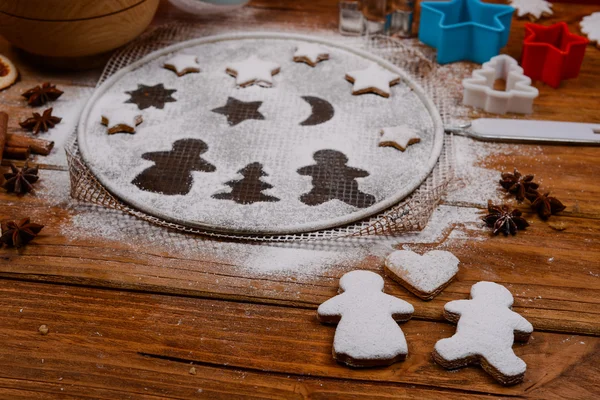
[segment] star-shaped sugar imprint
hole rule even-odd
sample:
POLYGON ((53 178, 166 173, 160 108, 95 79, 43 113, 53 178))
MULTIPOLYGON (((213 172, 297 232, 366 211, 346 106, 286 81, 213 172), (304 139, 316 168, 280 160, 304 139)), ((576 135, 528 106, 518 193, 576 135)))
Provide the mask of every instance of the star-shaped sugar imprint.
POLYGON ((260 101, 246 102, 238 100, 232 97, 228 97, 226 104, 222 107, 216 108, 210 111, 220 114, 225 115, 230 126, 234 126, 246 120, 264 120, 264 117, 258 110, 263 103, 260 101))
POLYGON ((245 60, 232 63, 226 66, 226 72, 230 75, 236 78, 236 85, 240 87, 246 87, 255 84, 265 87, 271 87, 273 84, 273 76, 280 72, 280 65, 274 62, 262 60, 255 56, 251 56, 245 60))
POLYGON ((541 18, 543 16, 547 17, 553 14, 552 8, 552 4, 545 0, 510 0, 511 6, 515 8, 518 16, 520 18, 528 16, 530 20, 534 21, 541 18))
POLYGON ((299 44, 294 54, 293 59, 296 62, 303 62, 313 67, 314 67, 321 61, 329 59, 329 53, 327 49, 320 45, 316 43, 303 43, 299 44))
POLYGON ((409 145, 417 143, 421 140, 418 134, 418 131, 405 125, 400 125, 398 126, 381 128, 381 137, 379 141, 379 146, 384 147, 393 147, 404 152, 409 145))
POLYGON ((165 103, 178 101, 171 95, 177 91, 176 89, 166 89, 162 83, 153 86, 149 86, 142 84, 138 84, 138 89, 124 92, 131 97, 124 103, 129 103, 136 104, 140 110, 142 110, 150 107, 154 107, 158 109, 162 109, 165 107, 165 103))
POLYGON ((367 93, 375 93, 386 98, 390 96, 390 87, 400 82, 400 76, 389 71, 373 63, 366 69, 347 72, 345 78, 353 84, 352 94, 357 95, 367 93))
POLYGON ((137 124, 138 125, 143 122, 142 116, 136 111, 123 108, 110 108, 102 111, 101 118, 101 123, 107 126, 107 134, 124 133, 135 133, 137 124))
POLYGON ((200 72, 200 66, 197 61, 197 56, 193 55, 185 54, 178 54, 165 61, 164 65, 163 63, 164 68, 174 71, 179 77, 189 73, 196 72, 194 73, 200 72))

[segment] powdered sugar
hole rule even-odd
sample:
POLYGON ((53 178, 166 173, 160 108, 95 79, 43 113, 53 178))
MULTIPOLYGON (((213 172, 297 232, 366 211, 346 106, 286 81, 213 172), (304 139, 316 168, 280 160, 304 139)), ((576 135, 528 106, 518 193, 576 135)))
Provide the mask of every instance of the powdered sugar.
POLYGON ((312 244, 307 244, 296 246, 270 244, 256 245, 237 245, 229 244, 232 251, 228 259, 255 274, 266 275, 281 275, 285 274, 304 275, 316 275, 334 267, 351 268, 355 265, 357 261, 366 258, 369 254, 368 249, 358 245, 350 247, 337 246, 312 244))
MULTIPOLYGON (((119 211, 77 202, 69 197, 69 177, 67 171, 40 170, 40 180, 36 186, 36 195, 51 207, 58 206, 67 209, 70 217, 63 220, 59 233, 69 241, 90 240, 105 241, 143 253, 167 255, 163 262, 167 268, 170 257, 195 259, 199 262, 204 260, 219 264, 238 266, 240 273, 255 276, 272 276, 288 277, 309 276, 314 277, 327 274, 329 270, 350 270, 358 267, 367 258, 380 265, 386 256, 400 244, 405 243, 404 248, 409 249, 412 244, 436 244, 447 248, 468 245, 474 240, 482 240, 481 210, 473 208, 440 205, 423 231, 395 237, 379 237, 307 243, 247 243, 210 240, 204 237, 181 233, 154 225, 119 211)), ((32 218, 44 218, 44 215, 32 215, 32 218)))
POLYGON ((447 251, 434 250, 421 255, 411 251, 400 250, 392 253, 387 257, 385 262, 387 269, 396 275, 396 276, 421 292, 431 294, 451 280, 455 276, 458 271, 459 260, 451 253, 447 251))
MULTIPOLYGON (((47 156, 37 156, 33 159, 39 163, 67 167, 66 155, 64 149, 68 140, 74 132, 81 113, 87 100, 92 94, 92 88, 80 87, 69 87, 60 98, 52 102, 53 111, 53 115, 61 117, 62 121, 46 133, 40 134, 39 137, 45 140, 54 141, 55 145, 51 153, 47 156)), ((41 106, 33 111, 41 113, 45 106, 41 106)))
POLYGON ((408 348, 404 334, 394 319, 401 321, 408 320, 414 311, 413 306, 405 301, 383 293, 384 282, 381 276, 369 271, 356 270, 345 274, 340 280, 340 289, 342 293, 320 305, 317 311, 319 318, 325 322, 339 321, 335 334, 333 348, 335 358, 352 366, 374 365, 368 362, 379 361, 384 365, 394 361, 408 353, 408 348))
POLYGON ((84 131, 79 137, 80 148, 89 167, 107 188, 128 203, 152 215, 194 226, 238 232, 289 232, 318 229, 351 221, 348 216, 363 217, 391 205, 413 189, 426 175, 436 156, 442 135, 419 95, 403 82, 393 89, 399 95, 389 99, 373 96, 353 96, 348 93, 348 83, 342 78, 346 67, 363 67, 369 63, 365 58, 340 48, 332 49, 332 60, 312 70, 289 59, 300 40, 278 39, 240 39, 227 42, 209 42, 186 48, 186 53, 194 52, 207 62, 201 74, 193 74, 193 86, 160 67, 172 54, 165 54, 114 80, 110 88, 90 110, 84 131), (200 137, 209 147, 201 157, 216 167, 216 172, 193 172, 193 185, 187 195, 167 196, 139 189, 131 182, 154 163, 141 159, 144 153, 170 150, 175 140, 200 137), (348 157, 348 166, 369 171, 369 176, 357 179, 361 191, 374 196, 377 201, 371 208, 359 208, 336 199, 314 206, 305 205, 299 198, 312 190, 311 178, 299 175, 296 170, 314 163, 313 154, 322 149, 335 149, 348 157), (138 127, 136 135, 107 135, 99 129, 95 118, 105 97, 117 104, 129 99, 127 93, 142 83, 149 86, 161 83, 177 101, 166 103, 163 109, 144 108, 144 123, 138 127), (223 191, 224 184, 242 168, 257 161, 269 170, 270 195, 281 200, 272 203, 237 204, 229 200, 215 199, 212 195, 223 191), (250 87, 237 90, 223 70, 231 58, 243 59, 253 54, 263 60, 276 60, 283 68, 274 88, 250 87), (395 126, 399 121, 419 128, 421 143, 402 153, 378 146, 378 133, 382 126, 395 126), (249 120, 231 127, 220 114, 210 111, 223 105, 230 96, 242 101, 262 101, 260 111, 265 120, 249 120), (326 99, 335 106, 335 116, 324 123, 313 126, 300 125, 313 110, 301 97, 307 94, 314 94, 326 99))
MULTIPOLYGON (((388 254, 400 245, 407 250, 414 244, 434 244, 442 248, 452 249, 461 246, 470 246, 473 240, 485 240, 480 219, 482 213, 480 209, 468 206, 485 206, 488 198, 498 202, 503 196, 496 183, 499 178, 499 171, 486 169, 485 161, 488 157, 500 154, 541 154, 540 147, 531 145, 514 145, 485 143, 462 137, 454 137, 454 145, 459 187, 452 187, 446 198, 446 205, 438 206, 424 230, 395 237, 378 237, 321 243, 255 244, 224 242, 181 233, 153 225, 118 211, 79 203, 69 198, 69 179, 67 171, 41 170, 36 195, 52 206, 68 207, 70 217, 63 220, 59 232, 69 241, 90 240, 110 243, 148 254, 166 255, 164 265, 168 268, 170 257, 209 261, 238 266, 240 273, 259 276, 268 275, 287 277, 327 275, 330 269, 348 270, 358 267, 369 256, 379 260, 379 266, 388 254), (260 262, 264 258, 270 262, 260 262)), ((465 63, 455 63, 437 67, 435 71, 435 92, 446 104, 449 125, 458 125, 467 119, 469 109, 462 106, 462 93, 461 80, 470 74, 473 67, 465 63)), ((71 118, 66 111, 81 109, 92 89, 77 89, 76 93, 70 90, 55 103, 64 121, 44 136, 56 139, 54 135, 63 132, 64 140, 57 140, 57 145, 50 157, 41 157, 38 161, 51 162, 56 154, 64 159, 62 144, 69 134, 61 129, 77 119, 78 113, 71 118), (63 99, 72 100, 63 104, 63 99)), ((363 39, 340 37, 325 30, 317 33, 358 48, 363 48, 366 44, 363 39)), ((406 49, 419 53, 428 51, 415 40, 402 40, 406 49)), ((298 122, 310 112, 310 106, 299 100, 298 122)), ((403 53, 403 63, 417 57, 403 53)), ((206 35, 206 31, 196 29, 194 36, 206 35)), ((349 84, 342 79, 346 95, 349 84)), ((176 77, 172 72, 164 71, 165 75, 176 77)), ((329 67, 329 61, 317 68, 329 67)), ((304 65, 298 65, 308 71, 313 70, 304 65)), ((124 102, 127 96, 113 101, 124 102)), ((215 113, 226 124, 225 118, 215 113)), ((231 85, 233 80, 225 75, 231 85)), ((279 25, 279 30, 288 28, 279 25)), ((374 130, 374 139, 379 135, 374 130)), ((226 104, 224 99, 219 105, 226 104)))
POLYGON ((460 316, 457 326, 456 334, 450 338, 438 341, 435 346, 435 351, 444 359, 450 362, 459 360, 474 356, 481 356, 494 368, 506 377, 514 377, 524 374, 527 365, 513 353, 514 331, 528 334, 533 331, 532 325, 524 318, 510 309, 513 303, 513 296, 504 286, 491 282, 479 282, 471 287, 471 300, 463 300, 451 301, 445 305, 446 312, 460 316))

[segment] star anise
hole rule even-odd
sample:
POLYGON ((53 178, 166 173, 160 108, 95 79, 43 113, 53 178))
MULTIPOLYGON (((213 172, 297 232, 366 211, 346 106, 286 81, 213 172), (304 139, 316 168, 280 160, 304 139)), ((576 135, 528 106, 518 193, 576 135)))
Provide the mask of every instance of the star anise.
POLYGON ((42 225, 30 222, 30 218, 25 218, 17 222, 13 221, 6 221, 1 224, 2 235, 0 237, 0 243, 3 243, 10 247, 21 248, 37 236, 44 226, 42 225))
POLYGON ((538 189, 539 185, 533 181, 535 175, 528 175, 524 176, 515 168, 513 173, 502 173, 501 176, 500 185, 506 190, 516 195, 516 199, 520 202, 524 200, 526 196, 526 192, 530 190, 534 190, 538 189))
POLYGON ((49 101, 58 99, 64 92, 58 89, 57 89, 55 85, 51 85, 48 81, 39 86, 35 86, 34 88, 28 90, 21 95, 26 98, 30 106, 40 106, 45 104, 49 101))
POLYGON ((489 200, 488 205, 488 210, 489 214, 482 218, 483 220, 488 226, 493 228, 493 234, 498 235, 501 231, 506 237, 509 233, 515 235, 518 230, 523 230, 529 226, 529 223, 522 217, 522 213, 517 208, 511 211, 507 205, 498 206, 494 205, 489 200))
POLYGON ((33 191, 33 183, 37 182, 39 178, 38 173, 38 166, 30 168, 26 162, 23 168, 19 168, 11 163, 10 166, 11 171, 4 174, 5 181, 2 185, 3 188, 9 192, 20 194, 25 194, 28 192, 33 191))
POLYGON ((542 194, 537 191, 533 190, 526 193, 526 197, 531 203, 532 208, 536 210, 539 216, 544 220, 548 219, 551 215, 562 211, 567 207, 554 197, 549 196, 549 193, 542 194))
POLYGON ((38 113, 34 112, 32 117, 29 118, 24 121, 19 123, 22 128, 31 130, 34 134, 38 134, 40 130, 43 132, 47 132, 51 128, 52 128, 63 119, 52 115, 53 108, 49 108, 44 111, 42 115, 38 113))

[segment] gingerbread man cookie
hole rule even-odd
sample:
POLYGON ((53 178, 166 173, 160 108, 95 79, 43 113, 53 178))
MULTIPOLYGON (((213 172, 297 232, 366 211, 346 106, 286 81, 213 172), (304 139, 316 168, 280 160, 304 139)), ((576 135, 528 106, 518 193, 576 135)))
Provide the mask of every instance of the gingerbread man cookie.
POLYGON ((338 324, 335 334, 333 346, 333 357, 338 361, 353 367, 385 366, 405 359, 408 352, 407 344, 403 333, 396 321, 407 321, 414 311, 413 306, 405 301, 383 293, 384 282, 382 277, 371 271, 357 270, 345 274, 340 280, 340 294, 328 300, 320 305, 317 312, 319 320, 324 323, 338 324))
POLYGON ((439 340, 434 347, 433 358, 436 362, 445 368, 452 369, 463 367, 469 364, 480 364, 484 370, 501 383, 505 385, 512 385, 522 382, 527 367, 523 360, 516 356, 512 348, 514 341, 527 342, 533 330, 532 325, 522 316, 511 310, 513 302, 513 296, 504 286, 491 282, 481 281, 471 287, 471 300, 458 300, 447 303, 444 308, 444 317, 451 322, 457 322, 456 332, 452 337, 439 340))

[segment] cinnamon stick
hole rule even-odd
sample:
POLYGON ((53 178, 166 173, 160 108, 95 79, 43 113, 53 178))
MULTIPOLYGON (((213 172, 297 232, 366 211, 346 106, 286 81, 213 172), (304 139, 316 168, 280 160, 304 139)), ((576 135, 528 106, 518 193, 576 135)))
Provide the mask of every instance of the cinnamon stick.
POLYGON ((31 153, 29 148, 27 147, 13 147, 5 146, 4 149, 3 153, 3 157, 7 159, 20 160, 26 160, 29 158, 30 154, 31 153))
POLYGON ((6 142, 7 136, 8 116, 9 115, 5 112, 0 111, 0 163, 2 162, 3 154, 6 142))
POLYGON ((31 152, 35 154, 48 155, 54 146, 54 142, 36 138, 15 134, 7 134, 6 145, 12 147, 26 147, 30 148, 31 152))

